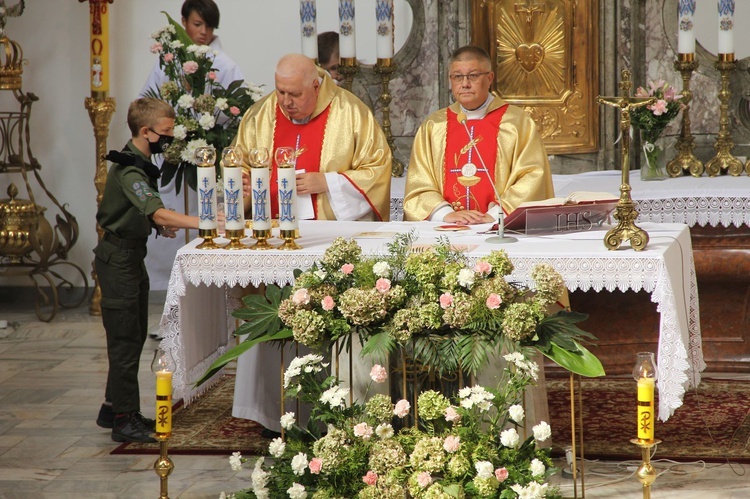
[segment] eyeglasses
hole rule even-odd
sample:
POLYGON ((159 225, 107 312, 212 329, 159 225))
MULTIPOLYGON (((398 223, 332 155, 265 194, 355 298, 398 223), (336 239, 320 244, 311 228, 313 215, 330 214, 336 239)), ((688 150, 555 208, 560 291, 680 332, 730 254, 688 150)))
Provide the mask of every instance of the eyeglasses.
POLYGON ((449 79, 455 84, 459 84, 463 82, 466 77, 471 83, 476 83, 482 75, 483 76, 488 74, 491 72, 482 72, 480 73, 471 73, 466 75, 462 74, 453 74, 449 75, 449 79))

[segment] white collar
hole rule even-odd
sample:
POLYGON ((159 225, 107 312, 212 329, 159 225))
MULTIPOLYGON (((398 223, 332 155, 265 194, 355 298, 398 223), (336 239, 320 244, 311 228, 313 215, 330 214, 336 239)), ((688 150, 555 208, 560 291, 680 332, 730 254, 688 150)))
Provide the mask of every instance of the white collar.
POLYGON ((476 109, 472 110, 468 110, 461 105, 460 106, 461 111, 466 115, 467 120, 476 120, 483 119, 486 115, 489 104, 494 98, 493 94, 489 94, 485 102, 480 106, 476 109))

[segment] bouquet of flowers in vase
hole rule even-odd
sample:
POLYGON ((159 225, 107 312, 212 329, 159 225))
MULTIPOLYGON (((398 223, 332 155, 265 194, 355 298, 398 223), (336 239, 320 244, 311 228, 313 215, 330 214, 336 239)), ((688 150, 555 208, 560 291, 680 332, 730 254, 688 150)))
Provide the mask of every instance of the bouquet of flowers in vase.
MULTIPOLYGON (((168 25, 154 32, 151 36, 154 40, 150 51, 159 55, 160 66, 169 80, 158 89, 150 89, 149 96, 164 99, 175 108, 177 115, 174 131, 174 141, 164 153, 165 162, 162 168, 162 185, 167 185, 174 177, 178 194, 184 178, 188 186, 196 190, 197 172, 193 154, 198 147, 210 145, 220 152, 231 143, 235 136, 241 119, 247 109, 263 95, 261 88, 238 79, 224 88, 217 80, 217 73, 213 65, 214 52, 208 45, 195 45, 181 26, 165 13, 169 21, 168 25)), ((217 169, 220 157, 217 153, 217 169)))
POLYGON ((650 105, 633 108, 630 112, 632 125, 641 131, 642 145, 647 164, 641 168, 656 169, 660 163, 660 159, 663 155, 663 150, 657 146, 656 142, 669 124, 678 114, 682 107, 681 95, 677 95, 675 89, 668 83, 662 80, 648 82, 649 90, 639 86, 635 93, 635 97, 653 97, 656 101, 650 105))
MULTIPOLYGON (((496 389, 474 386, 462 388, 453 400, 434 390, 423 391, 417 399, 418 425, 409 427, 398 424, 410 409, 410 403, 403 398, 394 404, 388 396, 377 393, 364 402, 345 405, 348 392, 335 377, 326 375, 323 356, 313 354, 294 359, 283 377, 287 395, 311 404, 311 415, 306 425, 299 423, 296 413, 288 412, 280 418, 286 437, 273 440, 268 449, 271 459, 260 458, 254 461, 251 488, 228 495, 236 499, 281 497, 321 499, 348 498, 386 499, 391 498, 549 498, 562 497, 557 489, 549 487, 546 481, 555 471, 548 450, 537 446, 551 436, 551 427, 543 420, 533 427, 533 435, 523 440, 517 428, 526 418, 521 402, 525 388, 536 380, 538 366, 518 352, 505 355, 507 363, 496 389)), ((373 383, 383 383, 387 377, 386 369, 376 364, 369 373, 373 383)), ((238 472, 247 460, 235 452, 230 458, 231 467, 238 472)))

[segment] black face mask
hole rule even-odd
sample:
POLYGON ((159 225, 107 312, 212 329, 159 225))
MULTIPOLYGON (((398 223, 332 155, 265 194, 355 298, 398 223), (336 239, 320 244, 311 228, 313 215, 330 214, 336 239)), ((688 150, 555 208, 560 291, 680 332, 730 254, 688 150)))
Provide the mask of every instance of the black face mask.
POLYGON ((163 135, 158 133, 151 129, 148 129, 160 138, 155 142, 149 141, 149 149, 152 154, 160 154, 164 153, 174 140, 174 136, 163 135))

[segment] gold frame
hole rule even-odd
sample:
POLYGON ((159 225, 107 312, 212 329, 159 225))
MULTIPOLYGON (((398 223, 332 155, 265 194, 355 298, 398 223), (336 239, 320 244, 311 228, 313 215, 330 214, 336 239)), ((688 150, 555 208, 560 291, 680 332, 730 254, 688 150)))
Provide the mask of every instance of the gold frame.
POLYGON ((489 0, 482 2, 472 2, 472 20, 471 43, 484 48, 489 52, 496 77, 493 90, 510 103, 524 108, 534 119, 549 154, 596 153, 599 147, 599 113, 595 100, 599 92, 599 8, 597 0, 489 0))

